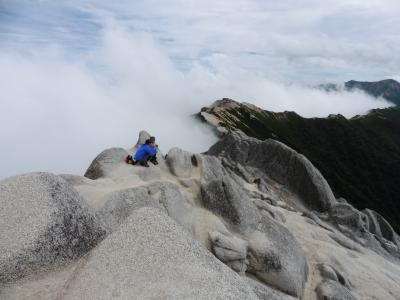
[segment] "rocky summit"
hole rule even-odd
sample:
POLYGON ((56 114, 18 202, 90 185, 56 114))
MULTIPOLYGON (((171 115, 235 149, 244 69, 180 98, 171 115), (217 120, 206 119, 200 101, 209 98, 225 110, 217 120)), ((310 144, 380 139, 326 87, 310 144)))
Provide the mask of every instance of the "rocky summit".
POLYGON ((150 134, 142 131, 138 143, 130 149, 116 148, 107 149, 98 155, 89 166, 84 176, 31 173, 8 178, 0 182, 0 299, 269 299, 273 300, 316 299, 324 300, 345 299, 373 299, 400 300, 400 238, 388 221, 378 213, 370 209, 360 211, 342 198, 336 198, 325 178, 306 157, 283 143, 273 139, 260 140, 249 136, 240 131, 228 131, 205 153, 199 154, 173 148, 164 157, 159 151, 157 164, 147 167, 125 164, 125 157, 137 148, 150 134))

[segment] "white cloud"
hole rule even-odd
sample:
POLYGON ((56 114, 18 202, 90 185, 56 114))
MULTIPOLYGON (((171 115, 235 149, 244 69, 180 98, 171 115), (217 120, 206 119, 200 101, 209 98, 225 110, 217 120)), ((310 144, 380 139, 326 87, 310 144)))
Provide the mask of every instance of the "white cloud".
POLYGON ((253 103, 271 111, 294 110, 304 116, 311 117, 339 113, 349 116, 365 112, 369 109, 391 105, 382 100, 377 101, 361 93, 329 93, 305 88, 302 84, 312 84, 329 81, 338 82, 351 79, 374 80, 390 77, 400 69, 400 40, 398 35, 400 4, 397 0, 301 0, 264 1, 259 0, 217 1, 162 1, 158 0, 138 1, 72 0, 67 2, 4 0, 0 2, 0 88, 3 94, 0 99, 1 177, 33 170, 42 170, 82 174, 96 154, 107 147, 117 146, 130 147, 135 141, 139 130, 146 129, 156 135, 164 151, 173 146, 195 151, 205 150, 214 140, 208 131, 192 122, 186 117, 219 98, 228 97, 253 103))
POLYGON ((75 4, 94 16, 100 23, 109 16, 136 30, 151 32, 157 39, 161 40, 169 56, 193 64, 215 53, 221 53, 230 57, 236 65, 249 70, 262 73, 271 80, 309 83, 322 80, 342 81, 351 79, 370 80, 377 80, 388 77, 400 68, 400 59, 395 55, 400 49, 399 35, 397 29, 399 25, 400 2, 395 0, 362 0, 328 0, 324 1, 308 0, 297 1, 291 0, 274 1, 270 0, 210 1, 183 1, 174 0, 166 2, 160 1, 120 1, 116 4, 102 1, 75 1, 75 4))
POLYGON ((104 32, 101 44, 89 54, 71 61, 61 48, 51 48, 26 55, 0 53, 0 88, 2 95, 0 102, 0 135, 2 139, 0 177, 28 171, 41 170, 82 174, 92 159, 103 149, 115 146, 130 147, 135 143, 139 130, 146 129, 156 136, 164 152, 174 145, 193 151, 204 151, 216 140, 212 133, 187 117, 217 99, 227 97, 254 103, 272 111, 294 110, 305 116, 325 116, 331 113, 341 113, 347 116, 364 112, 369 109, 389 105, 361 94, 348 93, 340 94, 330 94, 297 86, 288 86, 268 80, 263 76, 236 66, 228 55, 217 54, 207 57, 207 68, 202 64, 196 64, 188 72, 180 71, 157 42, 149 34, 130 32, 115 24, 110 24, 104 32))

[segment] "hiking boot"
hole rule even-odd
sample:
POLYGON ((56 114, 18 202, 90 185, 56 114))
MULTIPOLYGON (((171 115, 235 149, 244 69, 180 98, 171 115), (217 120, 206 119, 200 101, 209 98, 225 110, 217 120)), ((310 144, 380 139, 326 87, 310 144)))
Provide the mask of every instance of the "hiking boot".
POLYGON ((129 155, 125 158, 125 162, 128 164, 130 164, 134 165, 135 164, 133 159, 132 158, 132 157, 133 156, 129 155))
POLYGON ((143 161, 145 162, 140 162, 140 165, 145 167, 149 167, 148 163, 146 162, 148 161, 143 161))
POLYGON ((158 165, 158 162, 156 157, 152 157, 150 160, 150 162, 154 164, 154 165, 158 165))

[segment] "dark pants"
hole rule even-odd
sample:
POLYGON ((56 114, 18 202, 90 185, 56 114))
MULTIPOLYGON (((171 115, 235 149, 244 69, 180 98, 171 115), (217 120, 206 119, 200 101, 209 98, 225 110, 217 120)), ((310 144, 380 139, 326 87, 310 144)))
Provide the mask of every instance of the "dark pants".
POLYGON ((151 156, 147 154, 145 154, 142 159, 137 162, 141 165, 146 165, 148 161, 149 161, 156 158, 156 156, 151 156))

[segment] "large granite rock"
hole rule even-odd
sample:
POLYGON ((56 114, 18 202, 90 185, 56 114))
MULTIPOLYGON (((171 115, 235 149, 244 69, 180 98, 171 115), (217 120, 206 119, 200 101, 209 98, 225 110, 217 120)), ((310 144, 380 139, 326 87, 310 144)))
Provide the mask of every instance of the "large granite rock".
POLYGON ((327 211, 336 200, 327 182, 320 173, 307 158, 282 143, 272 139, 261 141, 254 138, 251 138, 240 132, 233 132, 226 135, 218 142, 209 149, 207 153, 211 155, 219 156, 238 163, 245 167, 249 167, 261 170, 268 177, 284 185, 299 196, 307 206, 318 211, 327 211))
POLYGON ((346 287, 342 285, 338 282, 333 280, 323 280, 317 287, 316 291, 318 296, 318 300, 357 300, 356 296, 346 287))
POLYGON ((166 213, 186 228, 190 230, 191 226, 190 219, 192 207, 186 200, 181 193, 178 186, 176 184, 169 182, 157 182, 148 185, 121 190, 113 192, 107 195, 105 204, 99 212, 99 214, 104 222, 107 226, 109 232, 114 230, 119 226, 136 210, 140 208, 147 207, 157 208, 157 209, 166 213))
POLYGON ((308 276, 308 266, 304 251, 299 244, 290 231, 269 217, 263 216, 258 225, 256 230, 246 235, 248 242, 248 266, 247 271, 253 274, 260 280, 268 285, 295 297, 302 297, 308 276))
POLYGON ((373 210, 366 209, 361 212, 348 203, 345 202, 334 204, 331 209, 328 216, 328 220, 332 223, 343 233, 348 237, 360 244, 376 252, 377 253, 390 259, 400 259, 400 238, 387 221, 383 217, 373 210))
POLYGON ((349 281, 346 276, 345 276, 340 272, 333 266, 325 263, 319 265, 320 274, 324 279, 331 280, 335 281, 346 287, 350 289, 351 285, 349 281))
POLYGON ((356 210, 354 207, 347 203, 338 203, 333 205, 331 210, 329 214, 332 221, 338 226, 344 226, 352 230, 356 230, 365 231, 366 229, 364 224, 363 215, 360 211, 356 210))
POLYGON ((250 227, 255 228, 261 216, 256 208, 250 200, 245 192, 228 176, 222 176, 224 177, 207 182, 202 182, 201 191, 204 206, 212 212, 222 217, 238 230, 241 232, 245 232, 250 227))
MULTIPOLYGON (((226 170, 214 157, 202 156, 202 169, 201 190, 203 205, 209 210, 224 219, 232 229, 241 235, 248 242, 246 260, 247 266, 242 267, 262 281, 284 292, 297 297, 302 297, 305 283, 308 276, 308 267, 304 251, 289 230, 274 220, 270 214, 262 213, 248 196, 239 182, 233 179, 235 175, 226 170)), ((237 255, 245 252, 239 247, 227 247, 237 255)), ((236 264, 238 270, 240 265, 236 264)), ((228 245, 228 241, 224 243, 228 245)))
POLYGON ((138 140, 135 146, 134 147, 134 148, 138 148, 143 144, 147 141, 146 140, 150 138, 151 136, 147 131, 143 130, 139 132, 139 135, 138 140))
POLYGON ((365 226, 367 230, 378 237, 386 240, 391 242, 400 247, 400 239, 399 235, 395 232, 393 228, 385 218, 378 213, 370 209, 366 209, 361 212, 365 215, 365 226))
POLYGON ((247 254, 247 248, 248 244, 247 241, 232 235, 226 235, 220 232, 213 231, 209 233, 210 238, 212 246, 212 250, 216 257, 232 268, 236 272, 244 274, 247 268, 247 260, 246 262, 247 254))
POLYGON ((62 265, 85 254, 103 238, 105 231, 98 219, 75 190, 64 179, 49 173, 30 173, 6 179, 0 182, 0 282, 8 282, 19 278, 31 273, 47 269, 57 265, 62 265))
POLYGON ((173 148, 169 150, 169 151, 166 157, 166 162, 172 174, 179 177, 187 178, 191 176, 193 168, 198 166, 198 157, 195 155, 186 151, 182 150, 178 148, 173 148))
POLYGON ((84 175, 86 177, 94 180, 106 176, 110 172, 118 165, 125 164, 125 159, 128 153, 125 149, 121 148, 110 148, 102 152, 94 159, 84 175))
POLYGON ((152 207, 156 208, 160 210, 165 210, 165 209, 160 202, 153 201, 149 194, 147 189, 143 187, 137 187, 116 191, 111 193, 106 197, 106 201, 102 208, 99 211, 99 215, 103 221, 107 226, 108 232, 111 232, 118 228, 132 213, 135 210, 145 207, 152 207))
POLYGON ((253 288, 253 290, 260 300, 298 300, 298 298, 293 297, 274 289, 262 283, 256 279, 251 278, 246 276, 246 280, 249 285, 253 288))
POLYGON ((70 281, 65 292, 61 295, 62 299, 208 299, 258 299, 251 289, 238 274, 229 269, 189 235, 179 225, 166 215, 152 208, 142 208, 133 212, 119 229, 107 237, 86 259, 79 270, 70 281))
MULTIPOLYGON (((145 143, 147 139, 151 138, 151 134, 144 130, 141 130, 139 133, 138 139, 136 143, 133 147, 129 149, 129 153, 133 155, 139 147, 145 143)), ((163 155, 160 149, 157 149, 157 157, 162 157, 163 155)), ((157 144, 157 141, 156 142, 157 144)))

